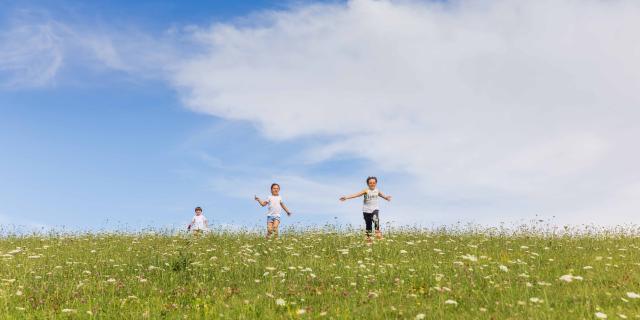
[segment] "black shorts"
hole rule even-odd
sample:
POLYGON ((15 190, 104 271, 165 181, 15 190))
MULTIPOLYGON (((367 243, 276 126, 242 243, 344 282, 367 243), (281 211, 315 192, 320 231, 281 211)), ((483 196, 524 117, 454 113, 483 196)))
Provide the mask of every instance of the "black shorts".
POLYGON ((371 213, 363 212, 363 216, 365 221, 367 233, 370 234, 374 226, 376 230, 380 230, 379 217, 379 210, 375 210, 371 213))

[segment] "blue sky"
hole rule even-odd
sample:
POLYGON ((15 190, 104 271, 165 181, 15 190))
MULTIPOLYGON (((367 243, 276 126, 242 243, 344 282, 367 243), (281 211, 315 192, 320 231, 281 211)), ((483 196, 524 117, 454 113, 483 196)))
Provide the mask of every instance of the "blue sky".
POLYGON ((630 148, 638 132, 632 120, 637 114, 635 88, 640 81, 632 40, 639 5, 629 1, 578 4, 570 1, 511 4, 492 0, 481 6, 465 1, 452 3, 357 0, 348 2, 216 1, 188 2, 158 1, 64 1, 58 2, 2 1, 0 45, 0 221, 3 226, 64 227, 74 230, 182 226, 188 222, 194 206, 204 206, 206 215, 218 224, 254 226, 263 224, 264 211, 252 201, 254 193, 266 197, 271 181, 281 182, 283 196, 295 214, 285 224, 362 223, 358 200, 341 205, 336 198, 363 188, 366 175, 379 175, 381 189, 396 198, 383 206, 383 220, 397 224, 436 225, 468 222, 490 224, 547 219, 555 223, 621 224, 639 222, 631 214, 639 209, 640 179, 633 168, 640 155, 630 148), (615 30, 620 36, 613 40, 601 30, 615 30), (599 16, 588 25, 582 17, 599 16), (555 15, 542 14, 552 7, 555 15), (607 43, 598 47, 594 38, 607 43))
MULTIPOLYGON (((252 200, 253 194, 268 195, 268 185, 256 185, 240 199, 217 193, 211 186, 210 177, 231 175, 264 177, 265 181, 277 181, 279 176, 269 173, 273 170, 284 172, 293 162, 285 160, 303 141, 275 143, 261 138, 256 130, 247 123, 230 121, 191 112, 183 108, 174 90, 161 81, 134 79, 129 75, 109 70, 93 70, 69 62, 55 80, 43 86, 9 88, 0 92, 0 141, 4 154, 0 161, 0 199, 3 224, 23 228, 44 226, 77 229, 164 227, 188 223, 194 206, 203 206, 208 216, 217 223, 252 226, 263 222, 263 213, 252 200), (223 169, 210 164, 212 157, 223 166, 237 167, 223 169)), ((92 20, 105 27, 129 28, 150 33, 161 33, 173 25, 206 24, 232 20, 260 10, 283 8, 282 1, 225 1, 178 3, 173 1, 103 2, 66 1, 54 4, 34 1, 10 2, 2 17, 5 23, 24 15, 42 16, 72 24, 85 24, 92 20)), ((329 171, 333 174, 349 173, 353 160, 309 167, 310 176, 317 176, 329 171)), ((335 220, 333 216, 296 216, 288 222, 312 224, 335 220)))

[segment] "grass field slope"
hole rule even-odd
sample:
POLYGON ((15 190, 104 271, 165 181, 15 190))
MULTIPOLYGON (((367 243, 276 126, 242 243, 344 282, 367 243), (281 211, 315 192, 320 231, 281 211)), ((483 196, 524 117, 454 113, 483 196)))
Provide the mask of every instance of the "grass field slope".
POLYGON ((175 233, 7 235, 0 238, 0 314, 3 319, 45 318, 156 319, 256 319, 320 318, 330 319, 640 319, 640 238, 634 230, 568 232, 545 232, 523 229, 509 232, 495 229, 479 230, 426 230, 409 228, 386 230, 384 238, 368 246, 360 230, 325 229, 285 230, 278 239, 265 240, 261 233, 249 231, 214 232, 201 236, 175 233))

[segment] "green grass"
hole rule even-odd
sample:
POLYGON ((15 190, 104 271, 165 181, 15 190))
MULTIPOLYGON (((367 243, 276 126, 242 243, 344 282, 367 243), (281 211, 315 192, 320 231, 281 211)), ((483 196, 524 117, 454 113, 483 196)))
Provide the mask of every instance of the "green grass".
POLYGON ((361 232, 321 230, 283 232, 278 240, 265 240, 260 232, 219 232, 200 237, 185 235, 109 234, 6 236, 0 239, 0 313, 3 318, 68 318, 189 319, 208 318, 251 319, 258 318, 411 319, 423 317, 427 319, 596 319, 596 312, 602 312, 613 320, 621 317, 640 318, 640 299, 629 298, 628 292, 640 293, 640 237, 616 232, 589 233, 581 235, 556 235, 521 230, 514 233, 482 231, 425 231, 407 229, 387 232, 384 239, 367 246, 361 232), (583 278, 567 282, 558 279, 567 274, 583 278))

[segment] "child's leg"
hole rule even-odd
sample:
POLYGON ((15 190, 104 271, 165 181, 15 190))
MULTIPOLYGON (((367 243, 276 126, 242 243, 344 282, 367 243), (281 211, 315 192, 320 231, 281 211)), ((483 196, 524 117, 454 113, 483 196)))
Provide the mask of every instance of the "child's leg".
POLYGON ((268 221, 267 224, 267 238, 269 238, 269 237, 272 233, 273 227, 273 223, 274 225, 273 221, 268 221))
POLYGON ((379 211, 377 210, 376 209, 373 213, 373 218, 372 218, 374 225, 376 238, 378 239, 382 239, 382 235, 380 230, 379 211))
POLYGON ((375 210, 372 214, 372 220, 376 231, 380 231, 379 215, 379 211, 377 210, 375 210))
POLYGON ((272 230, 272 232, 277 239, 278 236, 278 232, 279 232, 278 228, 279 228, 280 221, 276 219, 276 220, 273 221, 272 230))
POLYGON ((365 213, 367 212, 363 213, 363 214, 366 226, 366 235, 368 239, 371 236, 372 230, 373 214, 371 213, 365 213))

